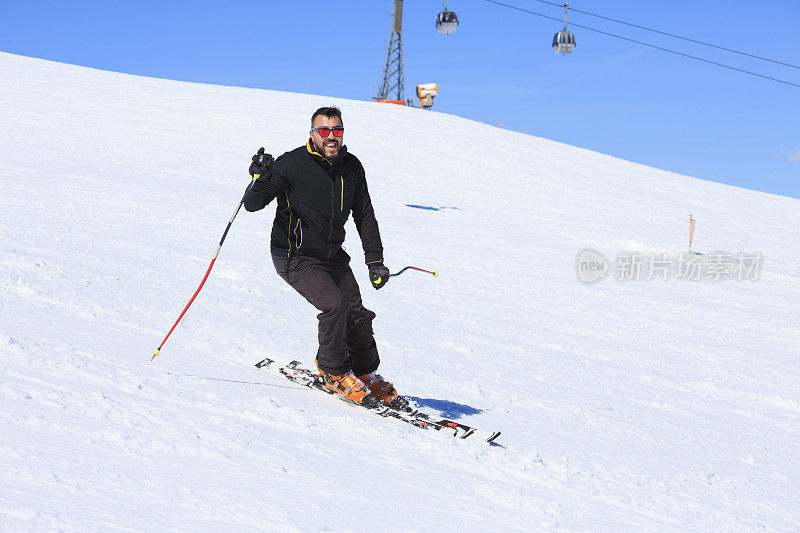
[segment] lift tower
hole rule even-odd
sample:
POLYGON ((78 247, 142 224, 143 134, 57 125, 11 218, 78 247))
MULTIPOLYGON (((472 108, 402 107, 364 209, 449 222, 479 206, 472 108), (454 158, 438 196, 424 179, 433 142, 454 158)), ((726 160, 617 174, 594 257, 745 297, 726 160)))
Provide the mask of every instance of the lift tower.
POLYGON ((384 68, 382 81, 377 94, 373 99, 378 100, 392 100, 405 103, 404 94, 403 60, 402 51, 402 38, 401 34, 402 26, 402 16, 403 0, 395 0, 395 6, 393 19, 393 27, 389 37, 384 68))

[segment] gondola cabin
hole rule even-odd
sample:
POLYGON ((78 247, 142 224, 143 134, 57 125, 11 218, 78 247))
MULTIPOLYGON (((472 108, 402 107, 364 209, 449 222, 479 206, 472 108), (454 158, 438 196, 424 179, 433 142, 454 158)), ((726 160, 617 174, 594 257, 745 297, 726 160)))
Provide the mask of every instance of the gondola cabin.
POLYGON ((573 52, 576 44, 574 35, 569 31, 567 31, 568 15, 569 3, 566 3, 562 6, 565 10, 565 17, 563 29, 555 34, 553 39, 552 46, 555 53, 564 54, 573 52))
POLYGON ((458 24, 458 20, 455 12, 445 10, 439 13, 436 18, 436 28, 439 33, 444 34, 450 34, 456 31, 458 24))
POLYGON ((565 54, 573 52, 576 45, 574 35, 569 31, 563 30, 556 33, 553 38, 552 46, 555 53, 565 54))

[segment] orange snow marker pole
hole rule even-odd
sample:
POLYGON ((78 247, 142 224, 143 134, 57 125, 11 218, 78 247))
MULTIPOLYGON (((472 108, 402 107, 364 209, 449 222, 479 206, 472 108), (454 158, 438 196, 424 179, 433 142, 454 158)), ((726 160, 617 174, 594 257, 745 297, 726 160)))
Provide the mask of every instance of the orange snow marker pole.
POLYGON ((694 220, 692 215, 690 213, 690 225, 689 246, 689 250, 690 254, 692 252, 691 250, 693 238, 693 234, 695 226, 695 220, 694 220))
POLYGON ((189 308, 199 293, 207 279, 220 252, 225 239, 231 227, 233 222, 241 208, 245 197, 249 189, 257 178, 250 182, 232 217, 230 219, 219 243, 218 248, 200 284, 187 304, 159 346, 152 354, 151 361, 159 354, 161 349, 189 308))

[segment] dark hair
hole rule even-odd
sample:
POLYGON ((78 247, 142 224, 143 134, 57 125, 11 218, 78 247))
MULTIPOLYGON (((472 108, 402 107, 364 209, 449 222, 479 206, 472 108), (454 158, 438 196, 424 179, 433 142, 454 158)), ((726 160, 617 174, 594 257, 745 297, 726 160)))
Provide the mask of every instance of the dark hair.
POLYGON ((342 118, 341 110, 338 107, 333 106, 329 107, 321 107, 315 111, 311 118, 311 127, 313 127, 315 118, 321 115, 330 118, 338 117, 341 122, 342 118))

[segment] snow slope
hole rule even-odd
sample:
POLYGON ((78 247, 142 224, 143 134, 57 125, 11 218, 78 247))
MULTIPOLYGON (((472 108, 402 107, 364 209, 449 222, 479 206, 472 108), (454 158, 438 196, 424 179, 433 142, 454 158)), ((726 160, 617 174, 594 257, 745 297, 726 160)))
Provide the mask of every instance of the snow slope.
POLYGON ((192 84, 111 73, 0 53, 0 435, 0 530, 136 531, 349 530, 800 530, 800 339, 800 201, 689 178, 542 139, 434 112, 310 95, 192 84), (503 430, 498 446, 457 440, 384 421, 260 372, 252 365, 265 356, 314 362, 317 313, 276 275, 269 260, 268 235, 274 208, 239 215, 204 289, 155 362, 149 357, 198 284, 247 182, 249 157, 261 145, 276 155, 304 143, 312 110, 331 103, 343 108, 347 146, 364 162, 391 269, 411 264, 441 271, 438 279, 408 271, 377 292, 370 289, 355 228, 349 223, 347 244, 366 304, 378 314, 375 327, 385 375, 416 402, 476 427, 503 430), (689 212, 698 220, 694 249, 704 252, 762 252, 764 260, 758 281, 615 281, 614 276, 587 286, 576 277, 576 256, 588 246, 612 259, 621 252, 677 252, 686 248, 689 212), (454 209, 417 209, 407 204, 454 209))

